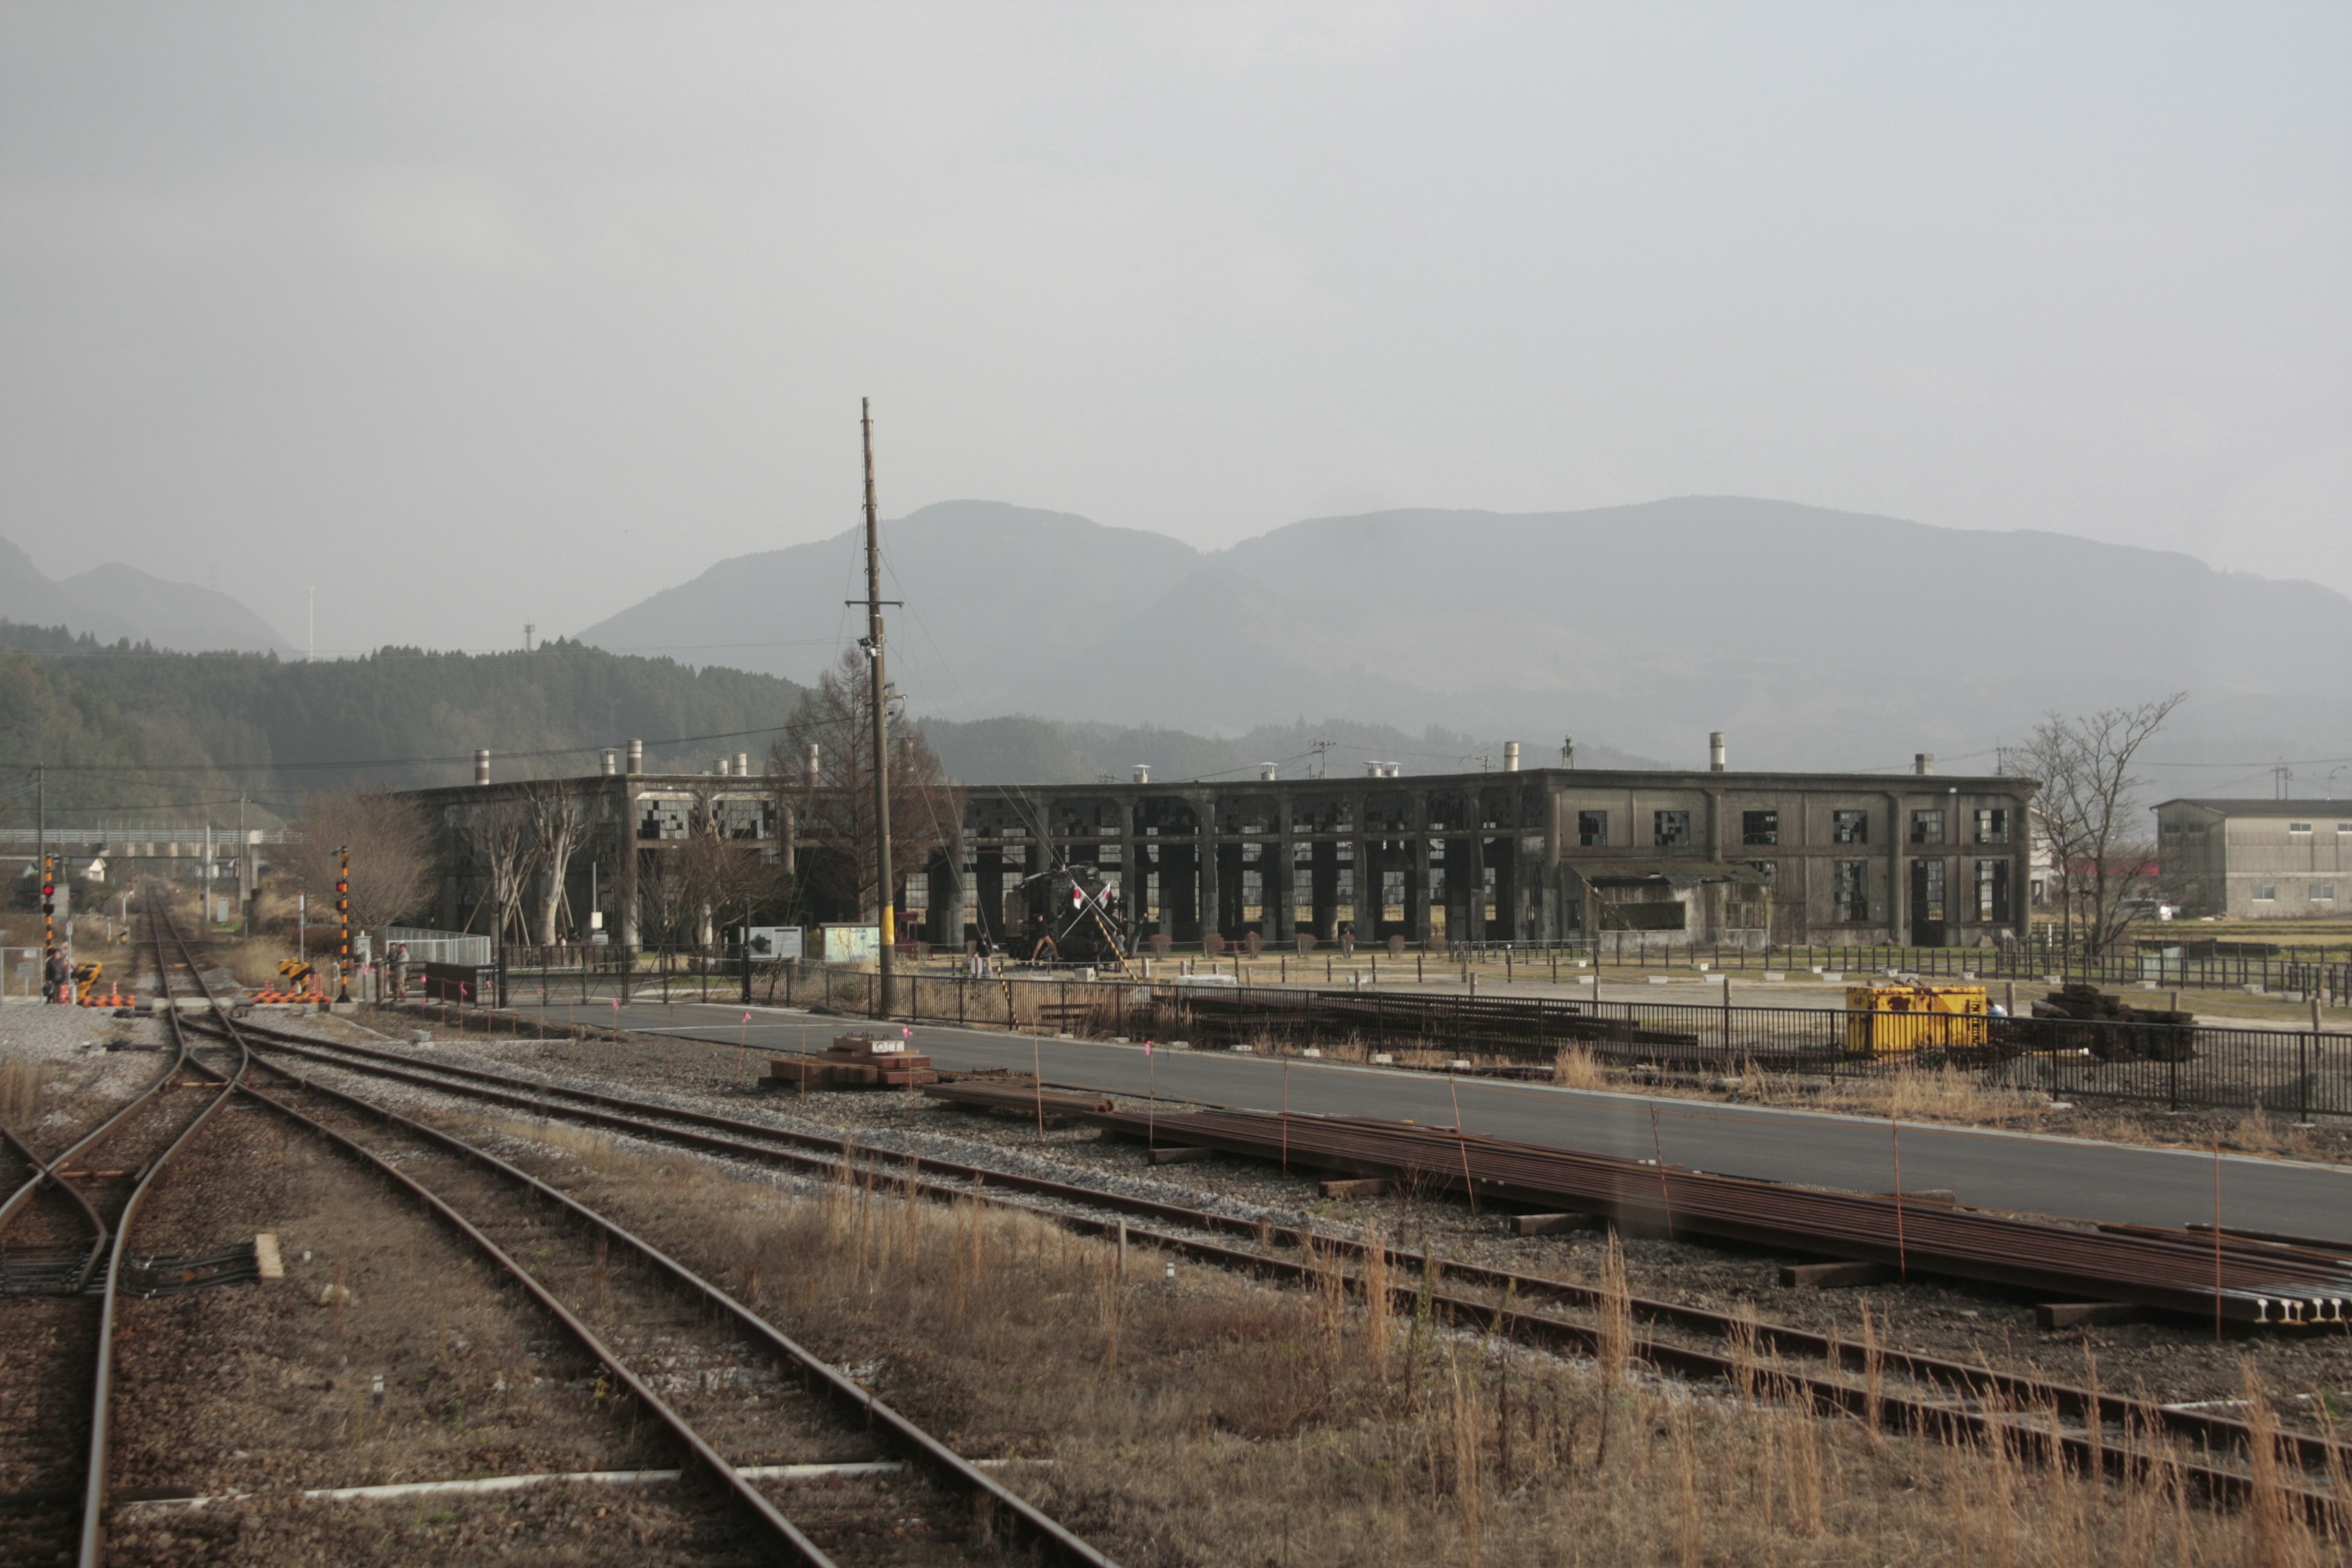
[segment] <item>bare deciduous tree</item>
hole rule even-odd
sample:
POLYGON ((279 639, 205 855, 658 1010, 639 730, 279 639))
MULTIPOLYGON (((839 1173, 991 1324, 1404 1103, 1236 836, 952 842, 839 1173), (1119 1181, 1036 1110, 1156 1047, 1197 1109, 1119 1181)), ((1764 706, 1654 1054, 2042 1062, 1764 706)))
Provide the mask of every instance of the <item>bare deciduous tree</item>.
POLYGON ((675 854, 689 906, 695 911, 698 925, 706 915, 724 930, 748 924, 755 910, 781 897, 789 884, 780 866, 765 858, 757 848, 730 842, 708 831, 698 834, 675 854))
POLYGON ((2130 708, 2107 710, 2073 720, 2047 715, 2023 748, 2027 770, 2040 781, 2032 812, 2049 848, 2071 948, 2078 937, 2092 952, 2105 952, 2118 940, 2134 917, 2127 904, 2152 882, 2157 847, 2142 822, 2137 793, 2147 781, 2131 773, 2136 754, 2186 697, 2186 692, 2130 708))
POLYGON ((681 941, 681 927, 694 905, 680 852, 667 849, 641 856, 637 875, 638 912, 643 928, 654 946, 670 945, 681 941))
MULTIPOLYGON (((783 737, 772 748, 769 773, 779 792, 780 816, 792 811, 803 851, 796 867, 810 893, 869 921, 878 918, 871 728, 871 685, 865 658, 851 647, 803 700, 783 737), (806 780, 805 757, 812 743, 819 747, 816 778, 806 780)), ((891 735, 889 805, 894 875, 900 880, 920 872, 952 840, 963 809, 962 791, 950 783, 918 725, 894 720, 891 735)))
POLYGON ((529 940, 522 917, 525 893, 535 861, 534 842, 528 816, 519 802, 500 801, 475 807, 458 823, 457 837, 468 861, 483 879, 483 891, 465 921, 468 930, 485 904, 492 910, 491 933, 497 941, 529 940))
POLYGON ((346 788, 313 795, 306 800, 295 824, 299 838, 288 861, 295 882, 308 896, 312 910, 332 909, 342 847, 351 851, 350 914, 354 931, 378 930, 421 908, 431 888, 433 866, 427 823, 415 805, 385 789, 346 788))
POLYGON ((544 878, 544 889, 537 912, 536 942, 551 946, 559 941, 557 921, 563 901, 570 861, 587 836, 588 821, 584 797, 562 781, 542 779, 524 786, 521 807, 529 831, 532 860, 544 878))

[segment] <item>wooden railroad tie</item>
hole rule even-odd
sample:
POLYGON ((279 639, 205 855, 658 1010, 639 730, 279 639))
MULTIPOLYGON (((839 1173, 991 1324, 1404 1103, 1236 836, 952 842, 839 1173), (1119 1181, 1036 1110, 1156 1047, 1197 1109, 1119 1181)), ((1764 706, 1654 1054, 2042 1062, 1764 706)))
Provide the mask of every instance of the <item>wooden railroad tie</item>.
POLYGON ((1786 1266, 1780 1269, 1780 1281, 1783 1287, 1822 1289, 1849 1287, 1881 1283, 1895 1278, 1895 1272, 1885 1265, 1870 1262, 1832 1262, 1786 1266))
POLYGON ((1608 1222, 1601 1215, 1586 1212, 1517 1215, 1513 1217, 1514 1233, 1518 1236, 1528 1237, 1568 1233, 1605 1227, 1608 1222))

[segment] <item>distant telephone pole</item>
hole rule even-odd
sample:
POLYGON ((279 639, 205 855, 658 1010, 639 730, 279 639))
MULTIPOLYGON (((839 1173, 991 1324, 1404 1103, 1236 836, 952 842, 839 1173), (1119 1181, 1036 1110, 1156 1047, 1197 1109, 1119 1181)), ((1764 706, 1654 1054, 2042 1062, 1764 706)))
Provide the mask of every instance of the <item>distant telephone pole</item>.
POLYGON ((878 542, 878 517, 874 466, 870 400, 860 399, 864 457, 864 500, 866 558, 868 634, 864 642, 870 663, 876 854, 880 932, 878 997, 879 1015, 887 1019, 895 1005, 895 907, 889 809, 887 682, 884 621, 881 612, 878 542))

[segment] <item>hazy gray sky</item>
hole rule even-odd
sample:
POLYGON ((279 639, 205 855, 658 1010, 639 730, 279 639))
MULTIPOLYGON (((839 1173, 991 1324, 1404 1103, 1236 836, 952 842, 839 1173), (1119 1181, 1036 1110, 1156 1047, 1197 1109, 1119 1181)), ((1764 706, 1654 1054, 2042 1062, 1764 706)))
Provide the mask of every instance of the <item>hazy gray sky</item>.
POLYGON ((856 398, 876 398, 885 512, 967 495, 1045 506, 1218 545, 1303 516, 1407 504, 1545 510, 1703 492, 1765 495, 1977 528, 2047 528, 2193 552, 2220 565, 2352 587, 2352 11, 2324 5, 0 5, 0 529, 55 575, 112 558, 236 590, 299 638, 302 584, 347 579, 321 649, 397 640, 481 647, 580 626, 729 555, 838 531, 857 515, 856 398))

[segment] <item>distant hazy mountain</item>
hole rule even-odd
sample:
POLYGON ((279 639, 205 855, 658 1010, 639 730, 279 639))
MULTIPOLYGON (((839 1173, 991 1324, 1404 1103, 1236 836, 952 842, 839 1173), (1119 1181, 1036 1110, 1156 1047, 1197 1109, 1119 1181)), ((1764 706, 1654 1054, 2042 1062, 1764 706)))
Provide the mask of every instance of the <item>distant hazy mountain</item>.
MULTIPOLYGON (((1728 731, 1734 766, 1892 767, 1919 750, 1989 769, 1994 742, 2017 740, 2040 714, 2137 702, 2184 688, 2193 694, 2167 739, 2172 755, 2260 763, 2276 755, 2352 754, 2352 600, 2319 585, 2218 573, 2189 557, 2036 531, 1974 532, 1756 499, 1690 498, 1578 512, 1398 511, 1300 521, 1219 552, 1062 514, 969 500, 928 507, 888 526, 893 668, 915 711, 961 720, 1006 711, 1234 733, 1307 717, 1520 738, 1531 766, 1554 760, 1562 736, 1700 764, 1708 730, 1728 731)), ((839 602, 859 589, 857 532, 730 561, 583 632, 594 644, 811 679, 859 628, 839 602)))
POLYGON ((0 618, 30 626, 63 626, 110 642, 124 638, 177 651, 294 652, 285 638, 246 605, 219 591, 160 579, 124 564, 110 563, 54 583, 42 574, 19 547, 0 539, 0 618))

